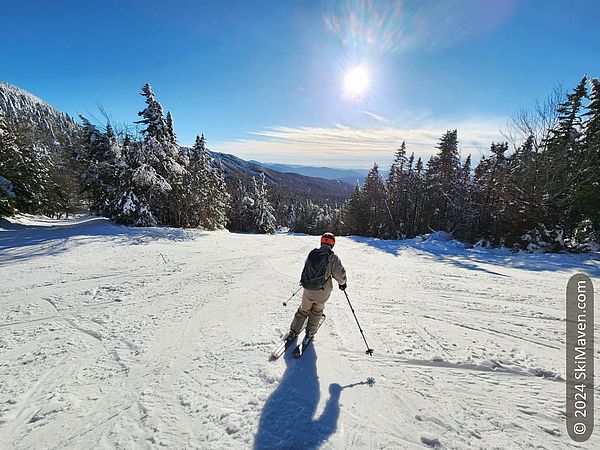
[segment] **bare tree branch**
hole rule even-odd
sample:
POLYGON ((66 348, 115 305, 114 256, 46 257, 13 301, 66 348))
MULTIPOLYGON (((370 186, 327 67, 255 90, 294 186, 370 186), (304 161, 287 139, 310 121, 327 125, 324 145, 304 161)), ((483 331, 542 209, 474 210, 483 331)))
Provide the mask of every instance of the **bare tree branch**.
POLYGON ((557 85, 549 96, 542 101, 537 100, 533 109, 522 109, 510 118, 506 126, 506 129, 501 131, 502 135, 509 141, 515 150, 531 135, 533 138, 533 145, 535 152, 539 151, 549 136, 550 132, 556 125, 558 121, 558 114, 557 110, 560 104, 564 101, 566 94, 562 85, 557 85))

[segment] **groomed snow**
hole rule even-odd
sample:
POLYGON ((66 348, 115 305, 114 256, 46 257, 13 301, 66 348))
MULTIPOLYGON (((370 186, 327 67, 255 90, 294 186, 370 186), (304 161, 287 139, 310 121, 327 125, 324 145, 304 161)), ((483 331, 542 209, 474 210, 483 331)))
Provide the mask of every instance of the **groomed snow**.
POLYGON ((285 308, 281 305, 296 289, 304 258, 319 238, 286 234, 272 236, 153 228, 141 229, 122 227, 94 217, 56 221, 28 216, 0 224, 0 448, 162 448, 336 448, 600 448, 598 433, 582 446, 571 441, 564 426, 565 346, 564 297, 567 280, 574 272, 587 272, 600 290, 600 262, 597 254, 577 255, 512 254, 502 250, 469 250, 453 240, 382 241, 364 238, 339 238, 335 250, 348 270, 348 293, 375 356, 369 357, 343 294, 336 289, 326 307, 327 318, 313 347, 300 359, 269 360, 269 353, 289 324, 298 299, 285 308))

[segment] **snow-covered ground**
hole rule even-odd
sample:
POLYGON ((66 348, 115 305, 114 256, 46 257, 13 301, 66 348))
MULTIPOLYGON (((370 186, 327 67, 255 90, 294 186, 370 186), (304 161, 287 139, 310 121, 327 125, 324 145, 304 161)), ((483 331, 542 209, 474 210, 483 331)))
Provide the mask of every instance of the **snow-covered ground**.
POLYGON ((297 300, 285 309, 281 304, 295 291, 306 253, 319 242, 317 237, 280 234, 272 236, 166 229, 134 229, 115 225, 96 217, 55 221, 27 218, 0 224, 0 316, 0 448, 302 448, 422 448, 429 445, 445 448, 600 448, 599 431, 582 446, 570 441, 564 425, 564 354, 565 342, 564 299, 567 279, 582 270, 600 287, 599 255, 512 254, 501 250, 465 250, 458 242, 420 241, 387 242, 363 238, 339 238, 335 249, 349 272, 348 292, 374 355, 369 357, 345 299, 336 288, 326 308, 327 318, 313 347, 300 359, 269 360, 269 353, 290 322, 297 300))

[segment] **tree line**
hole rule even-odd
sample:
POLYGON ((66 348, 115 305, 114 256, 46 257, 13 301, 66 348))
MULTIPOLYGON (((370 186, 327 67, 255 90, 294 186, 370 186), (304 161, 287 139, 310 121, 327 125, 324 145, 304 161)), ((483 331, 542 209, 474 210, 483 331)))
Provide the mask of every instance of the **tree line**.
POLYGON ((108 217, 119 223, 137 226, 151 226, 162 225, 178 227, 195 227, 214 229, 225 226, 229 197, 219 167, 213 164, 206 150, 204 136, 197 136, 193 149, 186 149, 179 146, 175 135, 171 113, 164 114, 162 106, 155 98, 150 85, 146 84, 142 89, 146 104, 145 110, 139 111, 142 139, 134 139, 126 133, 123 137, 117 136, 109 122, 103 132, 83 117, 82 147, 78 149, 76 157, 83 169, 81 176, 83 191, 88 196, 91 212, 108 217))
POLYGON ((110 123, 101 129, 82 116, 82 128, 71 144, 50 149, 22 123, 0 113, 0 216, 18 212, 59 216, 86 207, 92 212, 123 224, 138 226, 159 225, 213 229, 226 227, 232 231, 273 233, 277 226, 285 226, 292 231, 315 234, 330 230, 338 234, 371 236, 386 239, 400 239, 443 230, 464 241, 485 245, 548 251, 592 249, 597 244, 600 227, 600 84, 597 79, 584 77, 574 90, 566 95, 556 94, 532 112, 523 111, 514 117, 505 142, 492 143, 489 154, 481 158, 474 167, 471 156, 460 158, 458 130, 448 130, 440 139, 436 147, 437 152, 426 161, 408 153, 405 142, 401 144, 387 173, 382 174, 377 163, 343 204, 332 204, 325 198, 317 199, 287 192, 275 184, 268 185, 264 172, 258 176, 230 177, 220 163, 212 158, 201 133, 192 148, 181 147, 177 142, 171 112, 165 114, 148 83, 141 89, 146 105, 139 113, 141 130, 138 135, 114 130, 110 123))
POLYGON ((72 174, 69 152, 59 145, 50 144, 43 139, 27 124, 9 117, 0 108, 0 217, 18 212, 56 216, 60 215, 59 211, 69 211, 74 201, 72 193, 78 191, 78 181, 72 174))
POLYGON ((489 156, 483 156, 473 170, 470 154, 464 160, 459 157, 457 130, 446 131, 437 145, 438 152, 426 162, 407 154, 405 142, 397 150, 386 180, 382 176, 376 163, 370 171, 363 186, 358 186, 340 213, 341 219, 337 221, 338 232, 377 237, 385 239, 411 237, 437 230, 449 231, 455 237, 472 243, 521 249, 553 251, 590 249, 597 245, 600 231, 600 84, 597 79, 584 77, 573 91, 557 104, 553 102, 537 107, 534 113, 522 112, 514 118, 509 135, 522 140, 511 153, 508 142, 491 143, 489 156))
POLYGON ((78 134, 69 145, 50 148, 25 125, 0 113, 0 216, 21 212, 58 217, 80 210, 83 205, 92 213, 110 218, 117 223, 136 226, 165 226, 213 229, 229 226, 233 231, 275 232, 276 222, 270 203, 264 175, 251 179, 247 187, 241 182, 227 186, 223 167, 211 157, 207 150, 204 135, 197 136, 193 148, 180 147, 176 139, 172 114, 168 111, 165 117, 162 105, 156 99, 150 85, 144 84, 141 94, 145 99, 146 107, 137 114, 142 118, 137 122, 142 128, 138 137, 123 131, 116 132, 109 121, 102 130, 81 115, 82 126, 78 134))

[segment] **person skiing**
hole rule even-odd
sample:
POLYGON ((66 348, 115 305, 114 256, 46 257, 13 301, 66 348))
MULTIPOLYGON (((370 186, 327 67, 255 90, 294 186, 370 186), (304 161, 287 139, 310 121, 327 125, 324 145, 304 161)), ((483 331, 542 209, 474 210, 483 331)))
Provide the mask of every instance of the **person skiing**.
POLYGON ((301 304, 296 312, 290 327, 289 337, 294 338, 300 333, 307 318, 306 336, 312 339, 317 332, 320 320, 324 310, 325 304, 329 298, 333 289, 332 277, 337 281, 341 290, 345 290, 347 286, 347 279, 346 272, 339 257, 332 250, 335 244, 335 236, 328 232, 322 235, 320 239, 321 247, 310 252, 306 260, 301 279, 301 285, 304 287, 301 304))

